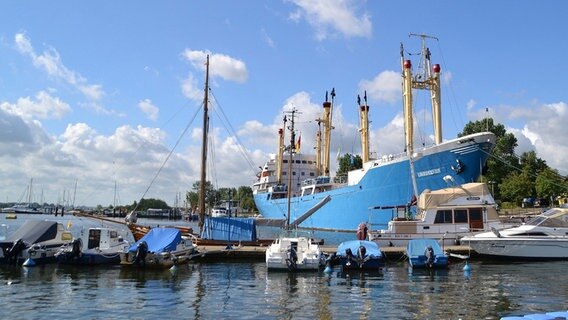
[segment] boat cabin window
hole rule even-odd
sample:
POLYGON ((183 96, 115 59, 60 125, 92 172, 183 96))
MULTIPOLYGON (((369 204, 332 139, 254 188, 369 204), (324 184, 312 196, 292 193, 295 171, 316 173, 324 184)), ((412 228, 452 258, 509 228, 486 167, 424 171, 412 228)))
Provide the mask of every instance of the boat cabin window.
POLYGON ((561 227, 565 228, 568 227, 568 210, 560 208, 555 208, 549 210, 527 222, 527 225, 539 225, 547 227, 561 227))
POLYGON ((110 236, 111 240, 113 238, 117 238, 118 236, 118 232, 114 230, 113 230, 111 231, 110 232, 110 236))
POLYGON ((88 247, 88 249, 99 247, 101 232, 101 230, 97 229, 92 229, 94 230, 89 230, 88 247))
POLYGON ((467 210, 465 209, 456 209, 454 212, 454 222, 457 223, 467 223, 468 221, 468 217, 467 210))
POLYGON ((452 223, 452 210, 438 210, 436 214, 435 220, 434 222, 435 224, 448 223, 452 223))
POLYGON ((543 232, 529 232, 525 233, 513 234, 509 235, 512 237, 516 236, 525 237, 545 237, 549 236, 545 233, 543 232))

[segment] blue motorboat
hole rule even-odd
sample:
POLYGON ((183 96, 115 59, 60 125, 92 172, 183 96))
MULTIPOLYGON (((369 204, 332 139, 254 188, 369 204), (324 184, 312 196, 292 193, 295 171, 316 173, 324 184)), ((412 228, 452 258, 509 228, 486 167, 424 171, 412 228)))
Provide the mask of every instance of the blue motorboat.
POLYGON ((448 256, 442 249, 438 242, 434 239, 425 238, 423 239, 414 239, 410 240, 407 246, 406 255, 412 268, 444 268, 448 266, 448 256))
POLYGON ((377 270, 383 265, 383 255, 379 247, 375 242, 364 240, 352 240, 343 242, 339 245, 334 257, 342 266, 344 270, 348 269, 353 270, 363 269, 372 270, 372 269, 377 270))
POLYGON ((129 247, 127 251, 120 254, 120 265, 142 267, 168 268, 180 264, 186 263, 199 254, 196 247, 191 238, 182 236, 181 232, 176 228, 152 228, 145 236, 129 247))

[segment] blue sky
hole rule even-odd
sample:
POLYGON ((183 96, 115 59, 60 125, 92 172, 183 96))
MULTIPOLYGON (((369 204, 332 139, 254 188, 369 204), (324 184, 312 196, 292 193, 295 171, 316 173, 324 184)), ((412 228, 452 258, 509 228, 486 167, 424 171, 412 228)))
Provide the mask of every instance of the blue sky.
MULTIPOLYGON (((162 199, 172 206, 177 194, 187 191, 199 177, 201 122, 199 110, 203 98, 205 54, 211 55, 211 110, 212 154, 208 178, 219 188, 253 184, 257 169, 276 148, 276 134, 285 111, 295 107, 301 113, 296 125, 302 138, 302 152, 310 152, 326 90, 336 89, 332 150, 359 153, 357 96, 367 90, 370 106, 372 150, 379 154, 403 152, 403 141, 399 43, 403 42, 408 53, 419 52, 420 41, 408 33, 426 33, 440 39, 428 42, 434 63, 442 64, 443 139, 452 139, 470 120, 480 120, 488 114, 519 138, 518 154, 531 149, 563 174, 568 174, 567 148, 568 124, 564 54, 567 50, 565 13, 568 5, 563 1, 402 1, 307 0, 255 1, 120 1, 116 2, 36 1, 0 2, 0 201, 21 201, 27 186, 32 178, 34 201, 66 202, 82 205, 130 204, 143 196, 162 199), (114 198, 116 180, 118 196, 114 198)), ((432 133, 428 100, 417 97, 415 115, 418 124, 417 145, 430 143, 432 133)))

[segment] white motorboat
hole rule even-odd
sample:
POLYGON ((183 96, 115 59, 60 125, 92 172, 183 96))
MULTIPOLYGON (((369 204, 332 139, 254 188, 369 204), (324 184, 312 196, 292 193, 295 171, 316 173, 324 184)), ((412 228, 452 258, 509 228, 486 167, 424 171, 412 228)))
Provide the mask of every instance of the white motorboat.
POLYGON ((516 227, 499 230, 495 229, 491 231, 461 238, 461 243, 469 246, 477 253, 481 255, 487 256, 507 258, 530 259, 568 259, 568 208, 553 208, 535 217, 526 223, 516 227))
POLYGON ((401 213, 397 212, 389 222, 387 229, 369 231, 369 240, 377 242, 380 247, 393 246, 407 246, 409 240, 413 239, 430 238, 437 239, 441 245, 456 245, 460 237, 478 232, 488 231, 492 228, 503 228, 512 226, 512 224, 504 224, 499 218, 495 201, 485 183, 469 183, 459 186, 446 188, 434 191, 426 190, 419 197, 417 205, 417 214, 413 217, 409 216, 409 208, 403 206, 401 213))
POLYGON ((296 271, 318 270, 324 265, 324 257, 317 242, 311 237, 298 234, 297 230, 284 231, 266 250, 266 265, 269 270, 296 271))
POLYGON ((23 264, 27 266, 55 261, 55 254, 59 251, 61 247, 71 242, 73 238, 72 233, 66 229, 62 224, 54 221, 40 220, 27 220, 21 227, 3 241, 0 242, 0 263, 15 264, 23 264))
POLYGON ((62 247, 56 255, 58 262, 65 264, 84 265, 117 264, 120 262, 120 253, 125 252, 130 244, 121 236, 117 230, 111 228, 101 227, 92 227, 94 228, 82 229, 79 237, 73 240, 73 242, 62 247))

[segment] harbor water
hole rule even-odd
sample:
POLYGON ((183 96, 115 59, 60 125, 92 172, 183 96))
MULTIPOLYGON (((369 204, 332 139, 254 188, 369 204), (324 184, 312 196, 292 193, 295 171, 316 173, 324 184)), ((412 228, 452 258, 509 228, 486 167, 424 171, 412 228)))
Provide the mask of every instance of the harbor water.
MULTIPOLYGON (((130 269, 118 266, 104 267, 76 267, 53 264, 28 268, 0 266, 0 318, 5 319, 223 319, 343 319, 348 318, 371 319, 498 319, 505 316, 568 310, 568 261, 519 263, 480 261, 470 261, 471 272, 463 271, 464 261, 454 261, 447 270, 419 271, 409 269, 406 261, 389 261, 380 272, 344 272, 337 266, 332 273, 310 272, 295 274, 283 272, 267 272, 264 261, 235 261, 195 262, 169 270, 159 271, 130 269)), ((85 218, 40 216, 68 224, 74 232, 82 225, 101 224, 85 218)), ((8 229, 13 232, 25 217, 21 214, 17 220, 7 221, 0 215, 1 223, 10 224, 8 229)), ((329 234, 332 239, 338 235, 329 234)))

